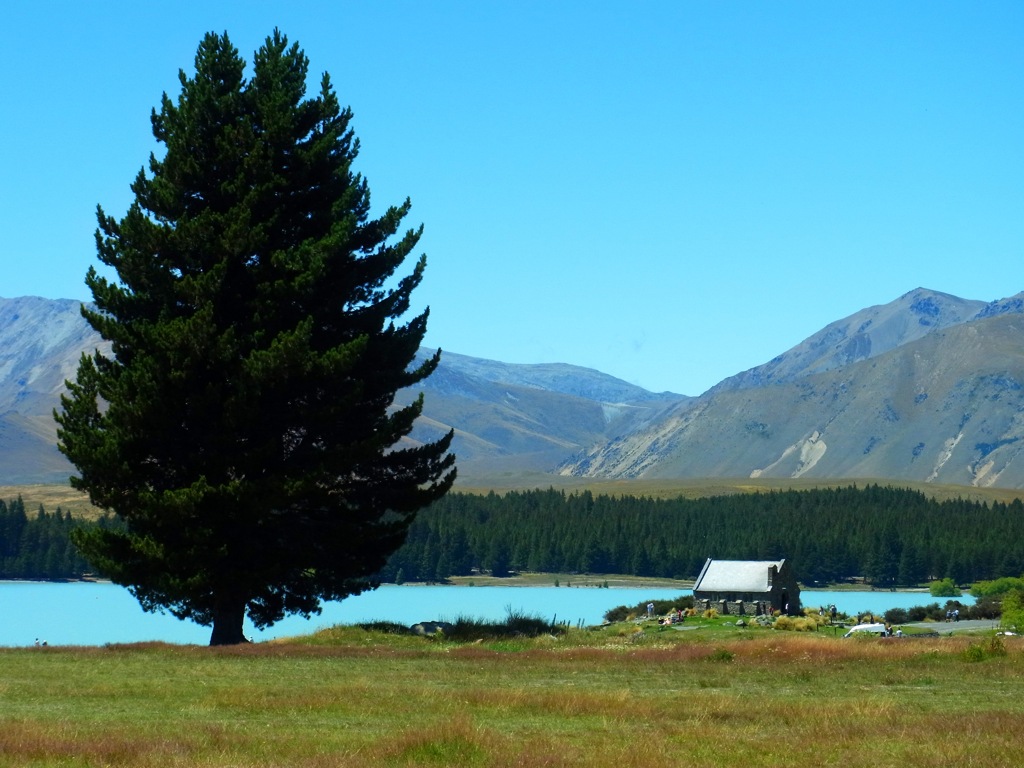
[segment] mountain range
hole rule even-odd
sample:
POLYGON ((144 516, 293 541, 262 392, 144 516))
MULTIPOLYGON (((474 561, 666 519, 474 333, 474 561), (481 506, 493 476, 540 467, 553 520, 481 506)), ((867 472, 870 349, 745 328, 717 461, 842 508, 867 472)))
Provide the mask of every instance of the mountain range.
MULTIPOLYGON (((437 371, 422 384, 426 409, 408 439, 422 442, 454 428, 461 484, 471 485, 524 475, 616 479, 780 477, 837 479, 874 478, 1016 488, 1024 486, 1024 293, 994 302, 970 301, 920 287, 885 305, 871 307, 837 321, 764 364, 725 379, 698 397, 650 392, 600 372, 566 364, 516 365, 445 352, 437 371)), ((56 448, 52 412, 83 351, 104 345, 79 315, 78 302, 26 297, 0 300, 0 485, 62 481, 73 471, 56 448)), ((417 393, 402 391, 397 399, 405 402, 417 393)))
POLYGON ((835 322, 771 361, 722 381, 698 398, 678 405, 656 422, 623 438, 581 452, 559 466, 561 474, 613 478, 777 477, 848 478, 884 478, 978 486, 1023 487, 1024 479, 1024 294, 991 303, 971 301, 919 288, 885 305, 872 307, 835 322))

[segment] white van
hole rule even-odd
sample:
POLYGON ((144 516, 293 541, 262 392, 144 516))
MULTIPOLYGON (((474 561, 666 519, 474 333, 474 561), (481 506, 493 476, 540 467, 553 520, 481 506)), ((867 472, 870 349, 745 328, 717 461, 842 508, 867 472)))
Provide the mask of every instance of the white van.
POLYGON ((861 633, 885 637, 887 633, 885 624, 879 623, 868 623, 857 625, 850 629, 843 637, 849 637, 857 633, 861 633))

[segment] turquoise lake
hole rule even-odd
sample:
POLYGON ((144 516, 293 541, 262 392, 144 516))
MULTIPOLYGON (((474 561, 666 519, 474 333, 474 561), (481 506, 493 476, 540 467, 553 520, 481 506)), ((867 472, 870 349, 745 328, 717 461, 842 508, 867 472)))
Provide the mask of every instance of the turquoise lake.
MULTIPOLYGON (((598 625, 607 610, 622 605, 634 605, 653 599, 669 599, 690 594, 689 588, 500 587, 385 585, 374 591, 325 606, 321 615, 306 619, 292 616, 262 632, 246 625, 246 636, 255 641, 305 634, 327 626, 385 620, 409 625, 422 621, 468 618, 499 621, 512 612, 575 624, 598 625)), ((37 641, 53 645, 98 645, 156 640, 181 644, 207 644, 211 630, 166 614, 145 613, 125 588, 107 583, 66 583, 0 582, 0 646, 31 646, 37 641)), ((844 613, 882 612, 893 607, 908 607, 946 601, 921 592, 895 592, 803 591, 801 600, 806 607, 834 604, 844 613)), ((974 601, 967 595, 959 599, 966 605, 974 601)))

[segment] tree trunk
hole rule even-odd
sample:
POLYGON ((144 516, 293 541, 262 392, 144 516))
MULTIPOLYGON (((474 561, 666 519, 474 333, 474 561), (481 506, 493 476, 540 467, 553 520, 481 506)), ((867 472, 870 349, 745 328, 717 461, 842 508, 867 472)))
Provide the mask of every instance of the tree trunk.
POLYGON ((248 642, 243 633, 243 624, 245 613, 245 601, 234 604, 230 604, 220 607, 215 610, 210 646, 234 645, 248 642))

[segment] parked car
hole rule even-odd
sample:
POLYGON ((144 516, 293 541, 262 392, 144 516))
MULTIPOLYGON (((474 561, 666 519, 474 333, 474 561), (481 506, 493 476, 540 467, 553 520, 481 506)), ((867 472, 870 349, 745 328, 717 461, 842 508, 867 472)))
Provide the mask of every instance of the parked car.
POLYGON ((868 623, 857 625, 851 628, 843 637, 850 637, 855 634, 860 633, 884 637, 888 636, 886 625, 882 623, 868 623))

